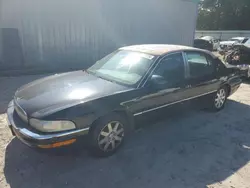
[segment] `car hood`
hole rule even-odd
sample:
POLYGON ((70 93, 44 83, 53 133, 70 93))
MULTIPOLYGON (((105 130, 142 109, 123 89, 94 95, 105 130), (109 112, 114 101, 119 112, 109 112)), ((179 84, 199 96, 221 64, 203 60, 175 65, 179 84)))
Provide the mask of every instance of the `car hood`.
POLYGON ((51 114, 58 111, 72 106, 115 93, 124 91, 129 89, 128 87, 111 82, 95 76, 84 71, 76 71, 74 72, 58 74, 40 79, 32 82, 22 87, 16 91, 14 99, 17 104, 26 112, 28 116, 35 117, 40 117, 51 114))
POLYGON ((232 45, 236 43, 235 41, 224 41, 220 42, 220 45, 232 45))

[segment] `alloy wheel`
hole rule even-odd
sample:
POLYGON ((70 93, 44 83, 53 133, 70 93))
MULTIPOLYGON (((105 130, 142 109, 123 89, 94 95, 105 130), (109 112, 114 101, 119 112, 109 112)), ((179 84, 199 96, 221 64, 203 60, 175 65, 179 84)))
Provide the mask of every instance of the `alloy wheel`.
POLYGON ((216 95, 215 100, 215 106, 218 110, 219 109, 224 105, 226 98, 226 93, 225 88, 224 90, 223 88, 219 90, 216 95))
POLYGON ((101 131, 98 137, 98 142, 99 148, 105 152, 113 151, 115 149, 120 145, 123 140, 124 136, 124 128, 122 124, 120 122, 116 121, 112 121, 105 125, 103 129, 101 131))

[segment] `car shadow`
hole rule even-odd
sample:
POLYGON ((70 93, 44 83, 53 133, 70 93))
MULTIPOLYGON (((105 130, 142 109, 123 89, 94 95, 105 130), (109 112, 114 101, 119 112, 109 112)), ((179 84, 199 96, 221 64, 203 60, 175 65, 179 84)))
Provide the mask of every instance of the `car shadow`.
POLYGON ((0 114, 2 114, 6 112, 8 104, 13 98, 15 91, 23 85, 24 85, 37 79, 50 75, 51 74, 44 74, 42 75, 31 75, 27 76, 11 77, 0 77, 0 84, 1 88, 0 97, 0 114))
POLYGON ((159 112, 150 123, 146 120, 140 124, 155 124, 138 130, 130 136, 123 148, 114 155, 108 158, 95 158, 89 155, 90 154, 79 146, 77 148, 56 154, 38 152, 25 146, 16 139, 13 139, 6 148, 4 173, 7 181, 12 188, 55 187, 105 187, 134 188, 161 187, 196 188, 204 187, 224 180, 232 175, 247 164, 250 158, 250 137, 249 116, 250 110, 250 106, 230 100, 223 111, 217 113, 213 113, 202 111, 180 111, 174 115, 169 116, 163 120, 157 119, 165 112, 159 112))

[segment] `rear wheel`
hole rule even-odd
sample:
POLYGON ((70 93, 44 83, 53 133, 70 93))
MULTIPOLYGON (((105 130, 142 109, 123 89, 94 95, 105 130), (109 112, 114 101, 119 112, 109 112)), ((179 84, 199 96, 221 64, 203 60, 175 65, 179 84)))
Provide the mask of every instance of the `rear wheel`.
POLYGON ((126 135, 127 129, 127 124, 123 117, 117 114, 111 114, 113 115, 106 116, 97 121, 90 133, 91 148, 90 148, 93 154, 99 156, 104 157, 109 156, 116 152, 120 147, 124 141, 126 135))
POLYGON ((215 94, 213 97, 211 103, 212 101, 212 105, 211 109, 214 111, 219 111, 223 109, 225 105, 228 95, 228 91, 227 87, 221 87, 215 94))

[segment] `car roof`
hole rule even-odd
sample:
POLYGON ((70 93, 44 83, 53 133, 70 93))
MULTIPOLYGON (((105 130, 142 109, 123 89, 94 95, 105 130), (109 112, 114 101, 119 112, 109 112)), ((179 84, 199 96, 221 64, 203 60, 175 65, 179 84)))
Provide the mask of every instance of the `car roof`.
POLYGON ((196 48, 191 47, 187 46, 177 45, 157 44, 146 44, 142 45, 138 45, 128 46, 120 48, 120 50, 125 50, 138 52, 145 53, 153 55, 158 56, 164 55, 168 53, 181 51, 186 50, 191 50, 207 52, 207 51, 196 48))
POLYGON ((204 36, 202 37, 201 38, 201 39, 206 40, 213 40, 215 38, 211 36, 204 36))
POLYGON ((234 37, 230 39, 243 40, 247 38, 248 37, 234 37))
POLYGON ((211 42, 209 40, 200 38, 196 38, 196 39, 193 40, 196 41, 202 41, 211 42))

